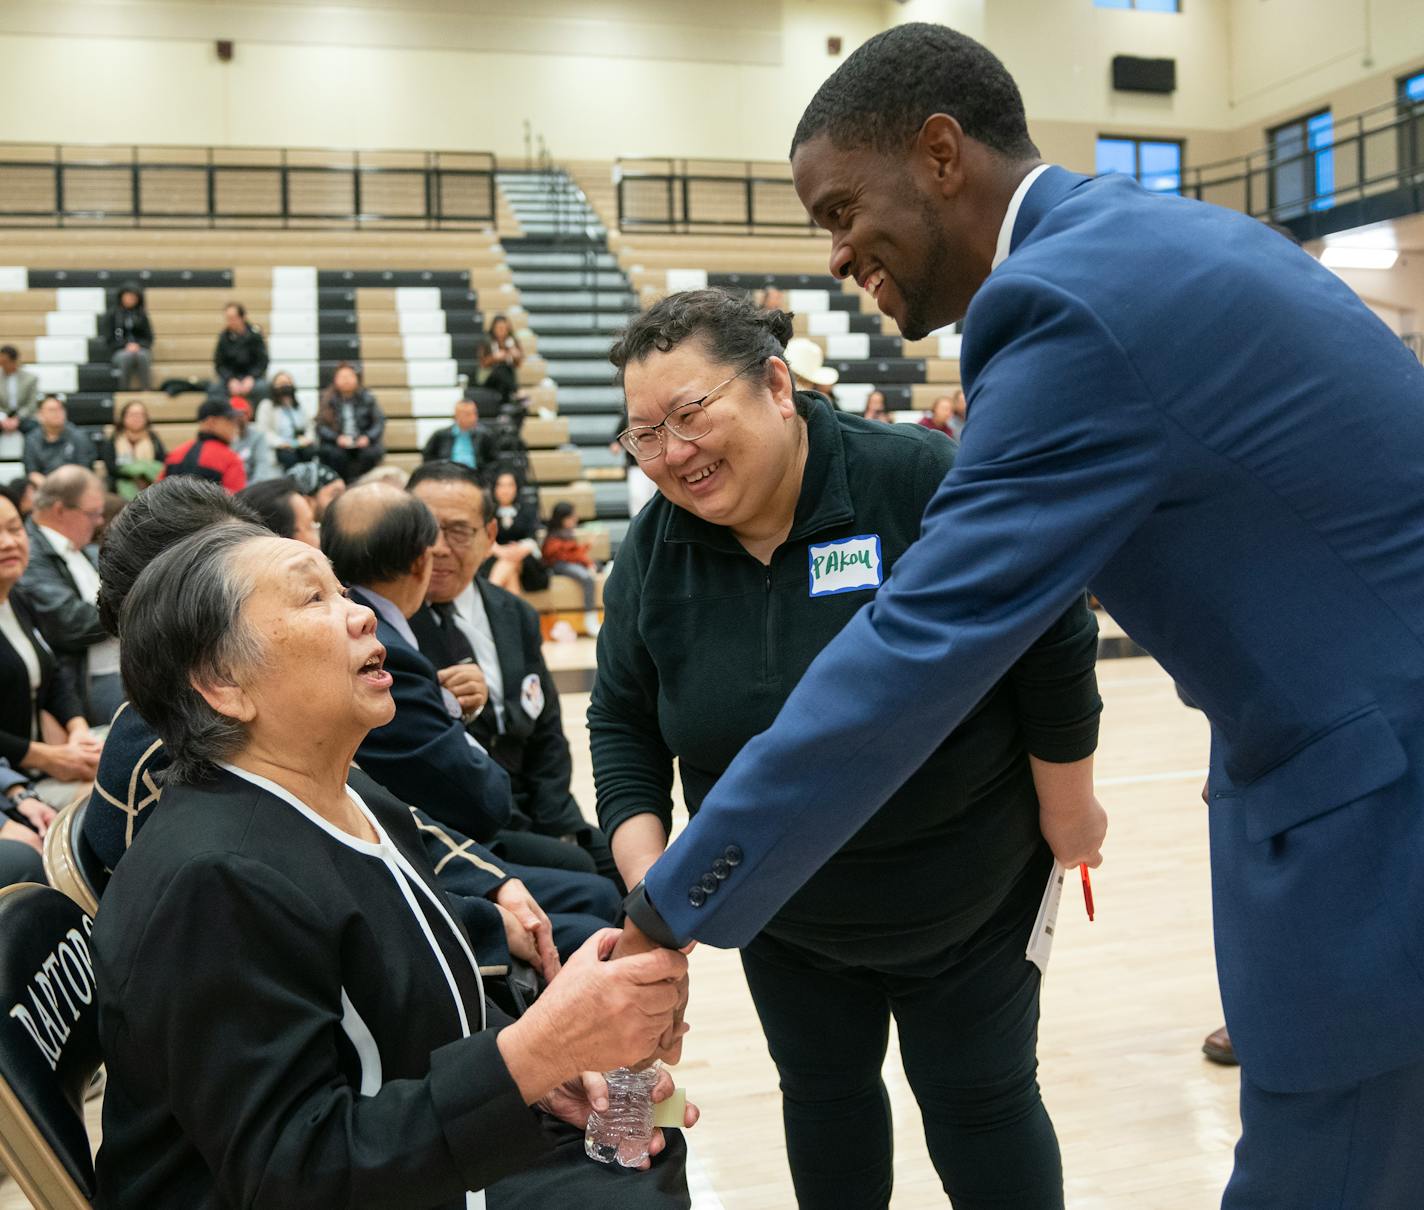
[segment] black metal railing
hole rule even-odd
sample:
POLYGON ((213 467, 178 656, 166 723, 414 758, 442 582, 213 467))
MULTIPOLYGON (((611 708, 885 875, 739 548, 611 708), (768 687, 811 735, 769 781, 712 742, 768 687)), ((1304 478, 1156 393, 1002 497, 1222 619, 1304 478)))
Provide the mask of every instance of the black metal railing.
MULTIPOLYGON (((1285 154, 1268 146, 1238 157, 1183 169, 1180 193, 1295 227, 1304 237, 1424 209, 1424 104, 1396 100, 1336 122, 1332 143, 1285 154), (1332 152, 1334 180, 1322 191, 1314 168, 1318 154, 1332 152), (1339 210, 1331 220, 1319 216, 1339 210)), ((673 232, 736 230, 754 234, 815 233, 793 189, 788 163, 622 156, 615 165, 619 224, 622 229, 650 228, 673 232)))
POLYGON ((496 226, 495 156, 490 152, 370 151, 297 148, 0 144, 0 226, 86 226, 256 228, 380 227, 418 229, 452 229, 496 226))
POLYGON ((1254 217, 1287 224, 1305 236, 1424 209, 1424 104, 1396 100, 1335 121, 1332 142, 1313 147, 1303 145, 1285 155, 1276 147, 1259 148, 1248 155, 1184 169, 1182 194, 1242 211, 1254 217), (1332 161, 1331 180, 1323 186, 1316 168, 1318 157, 1328 152, 1332 161), (1321 217, 1333 211, 1342 212, 1332 218, 1321 217))
POLYGON ((754 234, 818 234, 794 192, 788 163, 782 162, 636 157, 619 157, 615 166, 619 226, 623 229, 653 228, 675 232, 734 230, 754 234))

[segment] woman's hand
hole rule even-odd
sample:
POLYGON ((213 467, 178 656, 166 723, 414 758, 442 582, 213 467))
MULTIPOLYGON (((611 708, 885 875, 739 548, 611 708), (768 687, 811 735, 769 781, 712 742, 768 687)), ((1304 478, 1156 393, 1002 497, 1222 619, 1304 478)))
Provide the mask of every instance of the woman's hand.
POLYGON ((1069 869, 1082 865, 1097 869, 1102 863, 1101 849, 1107 830, 1107 814, 1096 798, 1090 795, 1083 801, 1071 807, 1040 805, 1040 828, 1056 859, 1069 869))
POLYGON ((438 670, 438 682, 455 696, 465 717, 469 718, 480 713, 489 699, 488 683, 482 671, 476 663, 465 663, 438 670))
POLYGON ((14 804, 16 810, 33 826, 39 837, 43 838, 47 833, 51 824, 57 815, 56 810, 47 803, 38 798, 32 796, 25 798, 14 804))
MULTIPOLYGON (((552 1090, 539 1104, 549 1114, 581 1130, 586 1128, 588 1118, 593 1111, 604 1112, 608 1107, 607 1083, 603 1075, 596 1072, 585 1072, 552 1090)), ((672 1096, 676 1088, 670 1073, 665 1069, 660 1072, 651 1096, 652 1103, 658 1104, 672 1096)), ((667 1144, 662 1129, 654 1129, 649 1151, 649 1159, 639 1166, 640 1171, 650 1167, 651 1159, 661 1152, 667 1144)), ((700 1109, 689 1101, 684 1110, 683 1128, 692 1128, 700 1118, 700 1109)))
POLYGON ((97 770, 99 749, 91 744, 71 743, 60 745, 37 742, 31 744, 22 762, 25 767, 33 767, 60 781, 71 782, 92 780, 97 770))
POLYGON ((10 840, 28 845, 43 855, 43 846, 39 837, 31 828, 11 820, 6 820, 0 827, 0 840, 10 840))
POLYGON ((546 913, 519 879, 511 878, 499 886, 490 897, 507 917, 505 930, 509 933, 509 919, 513 920, 524 935, 519 944, 525 952, 515 953, 515 944, 511 939, 510 952, 533 966, 550 983, 560 971, 560 960, 552 933, 552 925, 546 913))
POLYGON ((656 1052, 664 1031, 670 1029, 680 996, 677 984, 686 975, 687 959, 674 951, 662 950, 609 961, 620 931, 608 928, 595 934, 564 964, 562 971, 518 1021, 499 1032, 498 1047, 527 1104, 533 1104, 558 1086, 583 1071, 603 1071, 639 1063, 656 1052))

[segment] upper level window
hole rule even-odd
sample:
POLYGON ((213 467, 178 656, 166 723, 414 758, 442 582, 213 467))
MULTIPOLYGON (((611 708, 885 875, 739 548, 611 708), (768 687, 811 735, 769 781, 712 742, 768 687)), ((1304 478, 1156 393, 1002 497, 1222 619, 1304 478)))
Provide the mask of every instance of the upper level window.
POLYGON ((1180 12, 1180 0, 1093 0, 1095 7, 1122 9, 1133 9, 1139 11, 1163 12, 1176 13, 1180 12))
POLYGON ((1327 209, 1334 205, 1333 189, 1334 183, 1333 119, 1330 111, 1326 110, 1279 125, 1268 132, 1271 161, 1269 180, 1272 217, 1277 219, 1295 217, 1307 211, 1327 209))
POLYGON ((1135 178, 1151 192, 1180 194, 1181 188, 1183 145, 1181 141, 1111 136, 1100 136, 1097 141, 1096 170, 1098 174, 1120 172, 1135 178))

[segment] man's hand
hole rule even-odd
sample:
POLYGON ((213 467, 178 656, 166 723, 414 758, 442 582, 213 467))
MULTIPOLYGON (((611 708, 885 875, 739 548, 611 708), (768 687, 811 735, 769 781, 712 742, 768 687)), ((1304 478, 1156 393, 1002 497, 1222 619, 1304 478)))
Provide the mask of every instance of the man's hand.
POLYGON ((488 684, 483 672, 476 663, 464 663, 441 669, 437 675, 440 684, 455 696, 465 717, 470 718, 482 711, 489 698, 488 684))
POLYGON ((1071 869, 1079 865, 1097 868, 1102 864, 1101 849, 1107 830, 1107 814, 1094 795, 1071 807, 1040 805, 1040 828, 1056 859, 1066 868, 1071 869))
POLYGON ((664 1033, 670 1029, 679 998, 678 983, 686 976, 687 958, 667 949, 611 961, 619 930, 609 929, 596 933, 565 963, 560 974, 519 1020, 498 1033, 497 1045, 527 1104, 532 1104, 579 1073, 637 1065, 655 1052, 664 1033))
POLYGON ((92 780, 97 770, 100 749, 91 742, 87 743, 73 741, 63 744, 49 744, 37 741, 30 745, 23 762, 25 766, 35 768, 61 781, 71 782, 92 780))
POLYGON ((560 959, 553 938, 551 921, 520 879, 511 878, 499 886, 490 897, 523 930, 534 953, 515 953, 515 943, 511 941, 511 953, 529 963, 542 975, 546 982, 551 982, 560 970, 560 959))
MULTIPOLYGON (((581 1130, 585 1129, 589 1115, 592 1111, 605 1112, 608 1107, 607 1083, 602 1073, 586 1072, 553 1089, 539 1104, 549 1114, 581 1130)), ((676 1089, 669 1071, 662 1070, 650 1096, 654 1105, 667 1100, 676 1089)), ((647 1160, 637 1170, 647 1170, 651 1165, 651 1161, 667 1144, 661 1128, 654 1130, 647 1160)), ((691 1128, 699 1120, 700 1112, 697 1106, 689 1102, 685 1107, 683 1128, 691 1128)))
POLYGON ((357 437, 355 441, 356 448, 367 448, 371 443, 370 438, 364 434, 357 437))
POLYGON ((33 830, 26 826, 11 820, 6 820, 0 827, 0 840, 16 841, 30 846, 43 855, 43 846, 39 837, 33 830))
MULTIPOLYGON (((686 973, 678 982, 679 1000, 670 1026, 659 1040, 658 1052, 649 1056, 648 1062, 655 1058, 674 1066, 681 1059, 682 1037, 686 1030, 683 1024, 691 987, 686 973)), ((612 954, 615 959, 658 950, 662 947, 646 935, 630 920, 625 920, 622 929, 622 934, 612 954)), ((681 951, 685 955, 690 954, 697 942, 692 942, 681 951)))
POLYGON ((14 416, 5 416, 0 418, 0 432, 10 433, 15 431, 19 428, 20 422, 18 417, 14 416))

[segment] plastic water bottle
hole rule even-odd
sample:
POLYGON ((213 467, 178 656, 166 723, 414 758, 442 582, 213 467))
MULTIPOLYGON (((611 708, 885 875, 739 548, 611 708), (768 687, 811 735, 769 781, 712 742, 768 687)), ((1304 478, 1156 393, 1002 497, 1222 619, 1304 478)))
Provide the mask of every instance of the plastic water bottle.
POLYGON ((585 1153, 597 1162, 635 1168, 647 1160, 653 1132, 653 1108, 651 1094, 659 1075, 659 1065, 655 1064, 645 1070, 637 1071, 621 1068, 605 1073, 608 1089, 609 1107, 601 1113, 593 1111, 588 1118, 585 1140, 585 1153))

